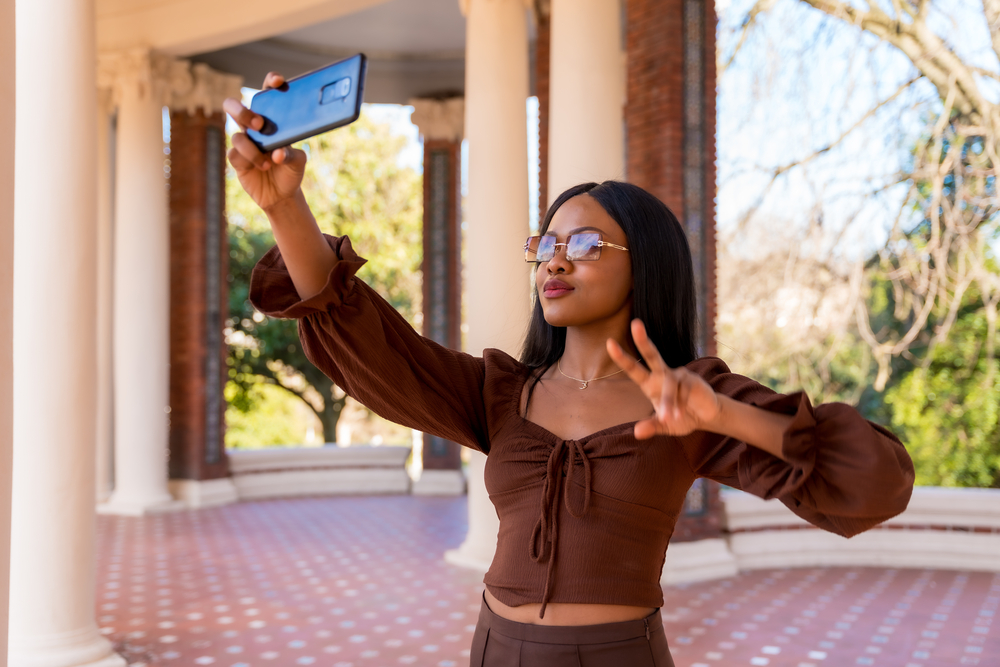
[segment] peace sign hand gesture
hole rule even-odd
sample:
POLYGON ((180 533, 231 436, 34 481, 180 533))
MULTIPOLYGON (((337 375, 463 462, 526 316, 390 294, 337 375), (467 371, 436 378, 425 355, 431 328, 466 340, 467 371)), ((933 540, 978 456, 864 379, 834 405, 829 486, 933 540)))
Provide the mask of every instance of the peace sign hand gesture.
POLYGON ((633 433, 637 439, 646 439, 658 434, 676 436, 686 435, 696 430, 710 430, 709 426, 717 420, 722 408, 720 398, 710 386, 699 376, 682 367, 670 368, 663 360, 656 347, 650 340, 642 322, 637 319, 631 322, 632 337, 637 349, 648 364, 648 369, 627 353, 612 339, 607 340, 607 350, 612 359, 642 390, 655 408, 654 416, 636 423, 633 433))

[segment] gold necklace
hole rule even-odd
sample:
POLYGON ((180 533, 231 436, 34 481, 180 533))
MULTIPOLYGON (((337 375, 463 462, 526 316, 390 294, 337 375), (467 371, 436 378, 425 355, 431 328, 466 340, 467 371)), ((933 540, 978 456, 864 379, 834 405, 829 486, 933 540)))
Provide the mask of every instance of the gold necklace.
POLYGON ((580 390, 588 389, 587 388, 590 382, 592 382, 610 377, 618 374, 624 372, 624 368, 607 375, 594 378, 587 380, 572 377, 564 373, 561 369, 561 359, 557 363, 557 369, 564 377, 581 383, 580 390))

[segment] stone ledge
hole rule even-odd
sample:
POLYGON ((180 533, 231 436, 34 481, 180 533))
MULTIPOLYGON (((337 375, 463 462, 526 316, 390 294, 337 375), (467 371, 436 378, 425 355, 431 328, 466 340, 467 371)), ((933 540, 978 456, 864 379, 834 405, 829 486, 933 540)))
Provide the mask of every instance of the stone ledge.
POLYGON ((425 470, 421 472, 420 478, 413 482, 412 491, 413 495, 422 496, 457 496, 464 495, 466 491, 466 482, 462 470, 425 470))
POLYGON ((410 492, 410 479, 404 466, 411 449, 403 447, 381 446, 335 447, 291 448, 229 452, 230 466, 233 482, 240 500, 320 495, 350 495, 405 494, 410 492))
POLYGON ((777 567, 845 566, 919 567, 1000 571, 1000 495, 1000 490, 916 487, 906 511, 872 530, 848 539, 814 528, 776 500, 765 501, 740 491, 726 489, 722 495, 730 548, 740 570, 777 567))
POLYGON ((738 573, 737 561, 724 538, 711 538, 693 541, 669 544, 660 581, 663 585, 695 582, 734 576, 738 573))
POLYGON ((277 448, 254 450, 228 450, 231 475, 238 475, 261 472, 270 472, 292 470, 327 468, 402 468, 411 452, 409 447, 381 446, 354 446, 350 447, 325 446, 317 447, 277 448))
POLYGON ((239 501, 238 492, 232 479, 228 478, 205 480, 171 479, 168 483, 168 488, 171 494, 178 500, 182 501, 188 509, 198 509, 225 505, 239 501))

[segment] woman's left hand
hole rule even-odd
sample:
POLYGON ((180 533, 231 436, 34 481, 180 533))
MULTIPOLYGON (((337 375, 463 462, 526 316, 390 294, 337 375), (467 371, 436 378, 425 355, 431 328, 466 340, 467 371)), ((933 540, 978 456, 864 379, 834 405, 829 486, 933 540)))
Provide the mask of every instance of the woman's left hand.
POLYGON ((721 408, 719 397, 711 387, 699 376, 683 368, 669 368, 649 338, 642 322, 636 318, 631 325, 632 337, 637 349, 647 363, 648 369, 627 353, 612 338, 607 341, 608 354, 642 390, 655 408, 655 415, 635 424, 634 434, 637 439, 646 439, 658 434, 676 436, 686 435, 696 430, 704 430, 718 418, 721 408))

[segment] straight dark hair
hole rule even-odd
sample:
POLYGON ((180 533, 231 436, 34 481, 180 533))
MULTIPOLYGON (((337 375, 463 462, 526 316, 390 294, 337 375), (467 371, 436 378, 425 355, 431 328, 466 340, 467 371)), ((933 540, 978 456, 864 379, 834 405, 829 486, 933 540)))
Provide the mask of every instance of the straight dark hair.
MULTIPOLYGON (((667 206, 652 194, 635 185, 617 181, 606 181, 602 183, 584 183, 566 190, 549 206, 539 233, 545 235, 555 213, 568 199, 585 194, 595 199, 626 234, 633 278, 632 317, 643 321, 650 338, 669 367, 683 366, 697 357, 695 342, 696 322, 695 291, 692 258, 685 233, 677 219, 667 206)), ((556 327, 546 323, 537 292, 537 286, 532 287, 532 313, 520 359, 528 368, 546 370, 562 356, 565 347, 566 327, 556 327)))

